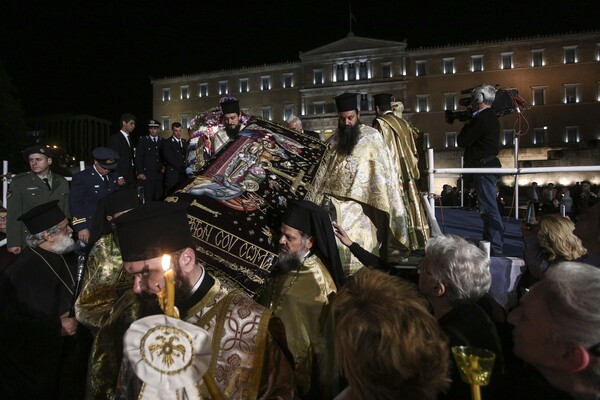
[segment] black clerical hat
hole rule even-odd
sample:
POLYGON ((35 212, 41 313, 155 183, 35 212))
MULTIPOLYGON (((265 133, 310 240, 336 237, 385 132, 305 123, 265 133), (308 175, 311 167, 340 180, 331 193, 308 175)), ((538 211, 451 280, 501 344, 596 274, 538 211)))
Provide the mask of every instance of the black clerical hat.
POLYGON ((17 221, 22 221, 28 229, 30 234, 37 234, 45 231, 57 225, 61 222, 66 219, 66 216, 58 206, 58 200, 54 200, 34 207, 19 217, 17 221))
POLYGON ((132 189, 121 189, 113 192, 107 195, 103 198, 106 208, 106 215, 114 216, 116 213, 132 209, 140 205, 140 200, 138 194, 137 187, 132 189))
POLYGON ((188 223, 187 212, 188 203, 149 202, 135 208, 127 213, 115 219, 116 231, 122 255, 123 262, 147 260, 188 247, 193 247, 192 236, 188 223))
POLYGON ((373 94, 374 106, 385 106, 390 107, 393 96, 394 95, 386 93, 383 93, 374 95, 373 94))
POLYGON ((358 109, 357 104, 357 97, 358 93, 344 93, 335 97, 336 106, 339 113, 349 111, 356 110, 358 109))
POLYGON ((118 153, 114 150, 110 148, 106 147, 97 147, 92 151, 92 155, 95 160, 104 168, 109 170, 113 170, 117 168, 117 162, 120 157, 118 153))
POLYGON ((228 98, 224 100, 220 103, 223 115, 224 114, 234 113, 238 114, 240 113, 240 109, 239 102, 237 99, 233 98, 228 98))
POLYGON ((289 226, 313 237, 314 245, 312 249, 326 266, 337 287, 342 285, 344 278, 341 262, 331 221, 328 211, 324 208, 312 202, 304 200, 297 200, 290 203, 282 219, 283 223, 289 226))

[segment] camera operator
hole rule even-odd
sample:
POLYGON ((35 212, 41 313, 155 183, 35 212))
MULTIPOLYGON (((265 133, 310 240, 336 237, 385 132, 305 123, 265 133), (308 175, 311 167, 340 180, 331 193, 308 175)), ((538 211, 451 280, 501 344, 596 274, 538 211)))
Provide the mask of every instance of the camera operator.
MULTIPOLYGON (((497 157, 499 150, 499 141, 500 125, 496 113, 491 107, 495 99, 496 91, 493 85, 483 84, 472 89, 471 96, 472 118, 463 127, 457 139, 459 147, 465 148, 464 155, 464 167, 469 168, 500 168, 501 164, 497 157)), ((491 245, 491 254, 497 256, 502 255, 503 245, 503 236, 502 223, 496 200, 496 186, 499 179, 499 175, 488 173, 472 174, 473 184, 477 195, 480 214, 483 221, 483 239, 489 241, 491 245)))

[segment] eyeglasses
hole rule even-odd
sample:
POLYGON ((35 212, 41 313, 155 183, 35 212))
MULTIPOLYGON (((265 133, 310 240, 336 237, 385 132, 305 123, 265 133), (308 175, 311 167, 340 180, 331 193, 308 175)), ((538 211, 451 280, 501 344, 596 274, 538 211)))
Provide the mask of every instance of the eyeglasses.
POLYGON ((6 216, 0 216, 0 222, 6 222, 7 218, 6 216))

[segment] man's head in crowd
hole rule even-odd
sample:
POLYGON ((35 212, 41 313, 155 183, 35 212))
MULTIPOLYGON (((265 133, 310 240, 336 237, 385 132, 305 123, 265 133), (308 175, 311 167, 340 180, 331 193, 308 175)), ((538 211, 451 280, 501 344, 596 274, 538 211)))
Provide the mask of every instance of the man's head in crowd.
POLYGON ((156 119, 152 119, 148 121, 148 131, 150 136, 154 137, 158 135, 158 130, 159 132, 160 125, 159 121, 155 120, 156 119))
POLYGON ((534 285, 520 300, 520 304, 509 313, 508 320, 513 325, 514 353, 519 357, 536 368, 553 386, 568 393, 575 399, 595 399, 600 395, 600 314, 598 306, 600 302, 600 269, 586 264, 571 262, 563 262, 548 269, 540 282, 534 285))
POLYGON ((173 136, 178 139, 181 139, 182 133, 183 128, 181 123, 177 122, 173 122, 175 123, 172 123, 171 128, 173 136))
POLYGON ((31 171, 37 175, 42 176, 47 176, 51 165, 52 165, 52 155, 48 148, 44 146, 37 145, 28 148, 23 151, 23 157, 28 163, 31 171))
POLYGON ((241 126, 240 111, 239 101, 233 98, 223 100, 220 104, 224 120, 225 129, 227 133, 230 138, 235 138, 241 130, 241 126))
POLYGON ((375 109, 377 116, 383 116, 388 111, 392 111, 391 104, 393 97, 391 94, 385 93, 380 93, 382 94, 377 94, 373 96, 373 101, 375 109))
POLYGON ((340 153, 347 155, 351 154, 358 141, 360 134, 360 121, 359 119, 360 113, 357 106, 357 93, 345 93, 335 97, 336 104, 338 111, 338 129, 339 131, 337 149, 340 153))
POLYGON ((355 274, 341 289, 334 300, 332 309, 334 321, 335 353, 340 368, 350 387, 351 398, 372 399, 435 399, 439 392, 448 387, 449 352, 446 339, 433 316, 429 312, 425 301, 410 282, 381 271, 364 269, 355 274))
POLYGON ((69 225, 67 218, 58 206, 58 199, 35 207, 30 210, 17 219, 23 222, 30 233, 26 239, 27 244, 32 248, 40 248, 55 253, 61 254, 69 252, 74 249, 75 243, 71 236, 73 231, 69 225))
POLYGON ((121 128, 120 129, 128 134, 130 134, 134 131, 136 123, 136 117, 130 113, 126 113, 121 116, 120 121, 121 128))
POLYGON ((6 233, 7 213, 7 209, 3 207, 0 206, 0 232, 2 233, 6 233))

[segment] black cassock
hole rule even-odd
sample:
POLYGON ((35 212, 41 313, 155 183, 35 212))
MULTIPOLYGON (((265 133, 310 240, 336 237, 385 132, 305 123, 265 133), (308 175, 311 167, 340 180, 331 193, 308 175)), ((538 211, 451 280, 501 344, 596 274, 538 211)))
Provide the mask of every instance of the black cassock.
POLYGON ((75 399, 82 398, 85 387, 85 381, 87 358, 89 353, 90 333, 80 324, 76 336, 61 336, 61 325, 59 316, 69 311, 72 304, 76 276, 74 255, 61 255, 38 248, 34 249, 26 247, 16 260, 5 270, 0 286, 0 398, 5 399, 75 399))

